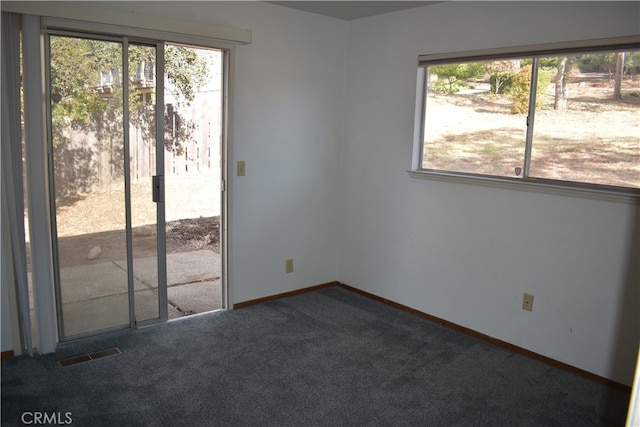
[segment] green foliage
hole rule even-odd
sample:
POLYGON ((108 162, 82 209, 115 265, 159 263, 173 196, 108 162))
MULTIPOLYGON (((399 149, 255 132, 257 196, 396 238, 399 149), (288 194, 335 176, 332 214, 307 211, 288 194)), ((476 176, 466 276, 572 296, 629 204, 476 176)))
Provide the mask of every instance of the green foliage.
POLYGON ((484 64, 476 62, 474 63, 449 64, 429 67, 429 73, 437 75, 439 80, 441 77, 447 80, 448 86, 448 92, 452 93, 467 85, 469 80, 484 75, 484 64))
POLYGON ((536 104, 536 108, 540 108, 543 101, 543 96, 551 81, 551 72, 552 71, 540 68, 538 71, 538 79, 536 97, 537 101, 536 104))
POLYGON ((54 129, 54 135, 58 135, 62 132, 62 128, 68 125, 78 128, 82 128, 89 125, 108 108, 111 103, 97 92, 96 86, 100 78, 98 70, 116 68, 121 66, 122 56, 117 51, 120 45, 108 42, 99 42, 83 39, 63 37, 51 37, 51 92, 53 101, 52 114, 54 129))
POLYGON ((542 57, 544 58, 539 58, 539 67, 545 69, 557 69, 558 65, 558 57, 542 57))
MULTIPOLYGON (((122 62, 123 58, 122 43, 60 36, 52 36, 50 40, 51 52, 50 72, 54 145, 58 144, 62 137, 64 129, 69 128, 113 132, 122 131, 121 120, 123 109, 122 62), (101 75, 110 81, 101 80, 101 75)), ((171 87, 176 91, 175 95, 191 102, 199 87, 207 82, 209 68, 206 60, 196 54, 196 50, 180 46, 168 45, 165 49, 165 71, 171 87)), ((135 124, 145 123, 151 133, 153 125, 153 109, 147 108, 150 99, 142 96, 134 80, 140 63, 144 62, 156 64, 155 49, 149 46, 130 44, 129 49, 129 92, 128 96, 130 121, 135 124)), ((155 79, 155 67, 150 78, 155 79)))
MULTIPOLYGON (((532 66, 526 64, 513 79, 512 84, 507 94, 513 103, 512 112, 516 114, 527 113, 529 108, 529 103, 531 82, 532 66)), ((542 104, 542 97, 551 80, 550 71, 538 68, 538 82, 536 94, 536 108, 540 108, 542 104)))
MULTIPOLYGON (((547 69, 557 68, 558 62, 558 57, 540 57, 539 60, 539 67, 547 69)), ((525 58, 521 60, 521 65, 524 66, 528 65, 533 66, 533 58, 525 58)))
POLYGON ((196 90, 207 83, 208 73, 208 65, 204 59, 198 56, 194 49, 188 49, 180 46, 168 45, 165 49, 165 72, 168 78, 178 90, 180 94, 189 101, 192 101, 196 90))
POLYGON ((430 84, 430 90, 441 93, 448 93, 455 92, 459 90, 459 86, 455 82, 451 85, 449 81, 441 80, 436 80, 430 84))
MULTIPOLYGON (((616 69, 616 62, 617 52, 606 52, 608 53, 587 54, 581 55, 578 62, 580 71, 584 73, 614 73, 616 69)), ((625 72, 632 75, 640 74, 640 51, 636 50, 625 53, 625 72)))
POLYGON ((615 53, 611 52, 609 53, 585 54, 580 56, 578 63, 580 71, 584 73, 595 73, 593 72, 603 73, 615 71, 616 63, 616 57, 615 53))
POLYGON ((492 73, 490 77, 490 81, 491 93, 496 94, 501 94, 505 93, 509 91, 516 73, 512 71, 497 71, 499 72, 492 73))
POLYGON ((640 74, 640 51, 631 51, 626 54, 625 59, 625 65, 628 73, 632 75, 636 75, 640 74))

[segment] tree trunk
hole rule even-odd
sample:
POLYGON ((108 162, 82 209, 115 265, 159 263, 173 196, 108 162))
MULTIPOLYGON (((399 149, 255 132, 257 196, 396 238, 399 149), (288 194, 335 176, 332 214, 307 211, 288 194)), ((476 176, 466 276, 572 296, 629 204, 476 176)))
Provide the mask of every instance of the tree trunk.
POLYGON ((624 68, 625 54, 624 52, 618 52, 616 60, 616 68, 614 84, 614 93, 613 98, 616 100, 621 100, 622 96, 621 89, 624 72, 624 68))
POLYGON ((567 57, 559 58, 557 69, 557 73, 556 78, 555 87, 554 110, 562 110, 566 109, 567 100, 566 79, 566 71, 568 59, 567 57))
POLYGON ((554 110, 562 110, 566 109, 568 97, 569 72, 571 71, 572 66, 576 59, 576 56, 560 57, 558 63, 556 80, 554 104, 554 110))

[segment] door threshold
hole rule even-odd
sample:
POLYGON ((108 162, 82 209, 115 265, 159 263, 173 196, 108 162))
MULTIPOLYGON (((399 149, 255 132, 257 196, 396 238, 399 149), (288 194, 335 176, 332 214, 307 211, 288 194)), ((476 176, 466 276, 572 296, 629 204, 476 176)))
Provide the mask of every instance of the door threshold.
POLYGON ((215 314, 221 312, 225 312, 229 310, 225 308, 218 308, 220 309, 216 309, 209 311, 202 312, 200 313, 196 313, 188 315, 170 319, 167 320, 167 323, 172 322, 180 321, 186 319, 197 317, 199 317, 205 315, 215 314))

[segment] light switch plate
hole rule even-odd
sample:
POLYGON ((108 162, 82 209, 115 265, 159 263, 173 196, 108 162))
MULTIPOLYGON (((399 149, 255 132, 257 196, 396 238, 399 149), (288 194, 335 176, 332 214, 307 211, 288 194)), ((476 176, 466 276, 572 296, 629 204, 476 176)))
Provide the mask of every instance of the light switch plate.
POLYGON ((245 170, 245 161, 237 161, 237 176, 245 176, 246 171, 245 170))
POLYGON ((523 298, 522 308, 523 310, 532 311, 533 307, 534 296, 530 294, 524 293, 523 298))

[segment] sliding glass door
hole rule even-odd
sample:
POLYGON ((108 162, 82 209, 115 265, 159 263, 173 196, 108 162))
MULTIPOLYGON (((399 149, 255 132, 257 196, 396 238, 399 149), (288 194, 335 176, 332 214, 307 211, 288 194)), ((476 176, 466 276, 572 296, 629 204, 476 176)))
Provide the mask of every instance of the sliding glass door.
POLYGON ((158 120, 158 105, 162 105, 162 79, 157 79, 158 59, 163 46, 159 44, 131 43, 125 38, 111 38, 52 31, 48 36, 50 115, 50 163, 54 236, 54 249, 59 333, 62 340, 114 329, 133 327, 137 323, 167 318, 163 244, 164 240, 162 175, 163 155, 160 127, 163 119, 158 120))
POLYGON ((130 328, 226 307, 224 268, 225 152, 228 52, 221 49, 174 43, 134 36, 120 36, 94 34, 86 26, 79 29, 48 28, 45 34, 49 137, 49 164, 58 337, 63 341, 123 328, 130 328))

